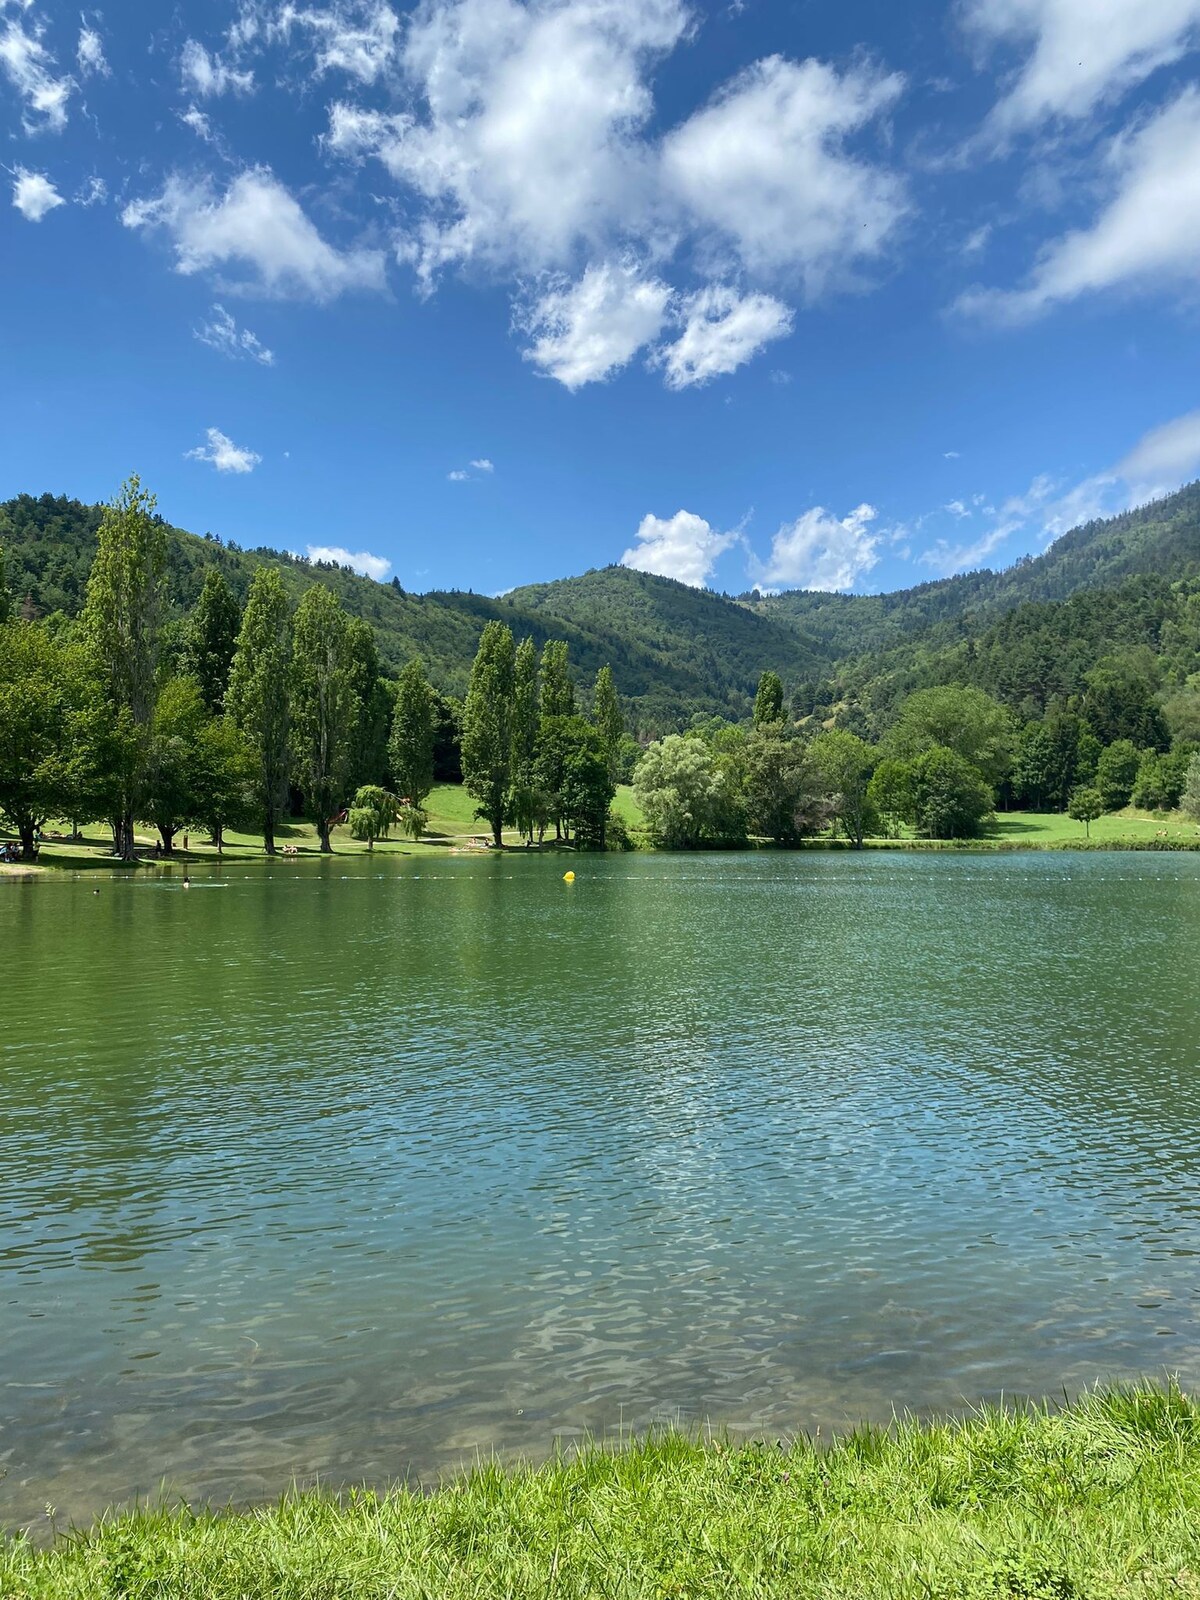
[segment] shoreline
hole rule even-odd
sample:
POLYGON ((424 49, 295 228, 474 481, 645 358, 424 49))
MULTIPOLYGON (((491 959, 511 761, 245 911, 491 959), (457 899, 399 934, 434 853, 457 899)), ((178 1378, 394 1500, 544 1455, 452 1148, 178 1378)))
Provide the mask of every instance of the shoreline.
POLYGON ((535 1465, 486 1462, 425 1492, 412 1488, 293 1491, 270 1504, 238 1508, 151 1507, 103 1517, 86 1530, 54 1530, 54 1542, 40 1548, 27 1535, 0 1536, 0 1595, 17 1600, 374 1600, 381 1595, 446 1599, 606 1596, 690 1600, 710 1596, 865 1596, 915 1600, 1115 1600, 1119 1596, 1200 1596, 1200 1406, 1175 1384, 1143 1383, 1088 1391, 1068 1404, 985 1405, 960 1418, 898 1419, 888 1428, 862 1428, 846 1435, 736 1444, 721 1436, 664 1429, 616 1446, 590 1444, 535 1465))

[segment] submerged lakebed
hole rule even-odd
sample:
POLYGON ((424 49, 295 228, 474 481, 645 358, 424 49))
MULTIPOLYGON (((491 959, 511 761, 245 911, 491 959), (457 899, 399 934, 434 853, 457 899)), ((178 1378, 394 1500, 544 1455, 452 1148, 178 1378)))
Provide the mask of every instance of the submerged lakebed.
POLYGON ((1200 1383, 1200 859, 1189 855, 800 855, 581 857, 568 887, 561 860, 496 857, 247 865, 121 878, 6 882, 0 888, 6 1007, 0 1061, 0 1524, 78 1518, 166 1485, 191 1499, 253 1500, 301 1483, 428 1479, 492 1450, 543 1454, 556 1442, 682 1420, 769 1436, 1016 1394, 1044 1394, 1165 1368, 1200 1383))

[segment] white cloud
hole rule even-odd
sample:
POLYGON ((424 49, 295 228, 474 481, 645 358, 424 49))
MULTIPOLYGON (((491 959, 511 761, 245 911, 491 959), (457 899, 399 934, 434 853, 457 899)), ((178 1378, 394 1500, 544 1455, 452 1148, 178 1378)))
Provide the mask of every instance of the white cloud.
POLYGON ((221 304, 213 304, 211 320, 194 329, 194 335, 199 341, 232 359, 249 359, 263 365, 272 366, 275 360, 273 352, 262 345, 257 336, 247 328, 239 329, 234 319, 221 304))
POLYGON ((52 210, 66 203, 53 184, 44 174, 29 171, 21 166, 14 169, 13 204, 29 222, 39 222, 52 210))
POLYGON ((192 459, 211 464, 221 473, 249 474, 261 461, 261 456, 255 452, 235 445, 232 440, 217 428, 211 427, 206 430, 207 444, 185 452, 185 459, 192 459))
POLYGON ((681 510, 668 520, 651 515, 645 516, 638 528, 636 544, 623 553, 620 565, 674 579, 694 587, 704 587, 719 556, 734 545, 740 537, 737 533, 720 533, 697 514, 681 510))
POLYGON ((1196 286, 1200 277, 1200 125, 1200 93, 1193 87, 1185 90, 1147 122, 1113 141, 1106 161, 1114 189, 1113 197, 1091 227, 1068 233, 1046 246, 1025 287, 1012 290, 973 290, 959 299, 959 310, 1005 322, 1027 321, 1056 305, 1086 294, 1121 288, 1132 290, 1167 284, 1196 286))
POLYGON ((841 520, 819 506, 810 509, 792 523, 783 525, 775 535, 767 562, 751 561, 752 578, 761 589, 795 588, 831 592, 850 589, 858 578, 877 565, 880 536, 869 529, 878 514, 875 508, 865 502, 841 520))
POLYGON ((1195 410, 1149 431, 1122 460, 1113 471, 1134 487, 1138 499, 1153 498, 1179 486, 1182 482, 1195 476, 1200 467, 1200 410, 1195 410))
POLYGON ((248 93, 254 87, 253 71, 231 67, 216 54, 212 54, 196 40, 190 38, 185 42, 180 56, 179 67, 182 84, 190 93, 202 98, 222 95, 227 92, 248 93))
POLYGON ((960 459, 961 453, 954 450, 943 452, 944 459, 951 460, 955 460, 960 459))
POLYGON ((121 217, 129 228, 163 228, 170 235, 176 253, 176 270, 185 275, 234 265, 250 271, 237 286, 275 296, 296 296, 327 302, 347 290, 384 288, 383 254, 369 249, 338 250, 326 241, 290 193, 267 168, 245 170, 232 181, 223 196, 216 195, 210 179, 195 181, 172 175, 158 196, 128 204, 121 217))
POLYGON ((405 244, 405 252, 427 281, 445 264, 474 258, 527 271, 571 267, 581 247, 607 254, 619 237, 641 232, 649 205, 653 178, 651 152, 639 136, 654 109, 647 78, 654 61, 681 39, 689 21, 680 0, 547 0, 522 6, 510 0, 428 0, 414 14, 403 49, 403 75, 421 110, 417 120, 387 129, 380 123, 374 151, 395 177, 425 198, 426 210, 405 244))
POLYGON ((972 512, 964 503, 961 499, 957 499, 945 504, 944 510, 957 518, 966 518, 971 516, 972 512))
POLYGON ((494 473, 494 464, 489 458, 476 458, 469 463, 469 468, 454 469, 447 474, 448 481, 455 482, 470 481, 473 477, 490 475, 494 473))
POLYGON ((103 44, 99 33, 84 22, 79 34, 76 55, 77 63, 82 76, 86 77, 93 74, 108 76, 110 70, 104 55, 103 44))
POLYGON ((343 547, 331 546, 317 546, 310 544, 306 547, 309 558, 313 561, 334 562, 342 566, 346 566, 377 581, 381 581, 391 569, 391 562, 368 551, 351 552, 343 547))
POLYGON ((97 175, 91 175, 74 197, 76 203, 86 208, 96 204, 104 204, 108 198, 108 190, 107 185, 103 179, 97 175))
POLYGON ((714 284, 688 297, 683 306, 684 327, 679 339, 661 349, 656 358, 664 365, 667 388, 678 390, 732 372, 759 353, 767 343, 791 333, 793 322, 790 308, 763 292, 740 295, 727 286, 714 284))
POLYGON ((180 121, 205 142, 214 142, 214 135, 209 116, 192 103, 185 111, 178 113, 180 121))
POLYGON ((749 271, 797 274, 810 294, 820 293, 835 277, 842 281, 856 260, 877 255, 907 209, 904 187, 896 176, 848 152, 846 140, 890 108, 901 93, 903 79, 861 66, 842 74, 816 59, 797 63, 775 56, 757 62, 666 138, 663 151, 664 181, 697 221, 727 239, 749 271))
POLYGON ((294 31, 307 33, 313 45, 316 75, 320 76, 330 71, 341 71, 366 84, 374 83, 391 65, 399 41, 400 20, 390 6, 380 0, 341 0, 330 7, 303 7, 288 3, 281 7, 271 26, 271 31, 287 37, 294 31))
POLYGON ((61 131, 67 124, 67 104, 76 84, 70 76, 55 77, 51 70, 55 59, 41 43, 43 29, 35 22, 31 30, 27 32, 21 19, 9 18, 0 37, 0 68, 25 102, 30 114, 23 118, 24 131, 31 134, 44 130, 61 131))
POLYGON ((610 262, 590 265, 580 279, 572 284, 561 281, 543 294, 521 319, 523 329, 533 341, 523 357, 572 390, 592 381, 602 381, 629 362, 638 350, 656 338, 665 322, 672 292, 666 283, 643 276, 635 266, 610 262))
POLYGON ((1159 67, 1176 60, 1196 45, 1200 18, 1200 0, 1034 0, 967 0, 967 25, 981 38, 1032 47, 1009 89, 990 115, 989 129, 1002 137, 1052 121, 1079 119, 1140 83, 1159 67))

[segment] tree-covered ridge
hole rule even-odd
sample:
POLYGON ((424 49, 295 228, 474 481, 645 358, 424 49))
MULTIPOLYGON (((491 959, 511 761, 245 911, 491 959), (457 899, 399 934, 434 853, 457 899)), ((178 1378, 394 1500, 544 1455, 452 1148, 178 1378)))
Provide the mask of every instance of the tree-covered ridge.
MULTIPOLYGON (((266 565, 277 570, 293 606, 314 582, 330 588, 347 612, 372 624, 384 669, 395 675, 412 656, 421 655, 432 682, 445 693, 463 696, 483 628, 491 621, 503 621, 519 637, 532 636, 539 651, 550 638, 566 640, 579 682, 591 681, 603 665, 612 664, 621 694, 639 728, 655 733, 677 725, 696 710, 739 717, 748 712, 764 660, 788 681, 819 674, 826 665, 787 624, 762 619, 716 595, 624 569, 610 569, 575 580, 583 597, 579 605, 541 603, 539 597, 564 586, 548 585, 496 598, 456 590, 415 595, 328 563, 315 563, 262 547, 250 550, 167 526, 168 600, 171 614, 180 619, 197 603, 207 572, 217 568, 240 603, 245 603, 255 571, 266 565)), ((76 615, 82 606, 103 509, 64 497, 20 495, 0 505, 0 547, 6 551, 9 588, 16 606, 31 616, 76 615)))
POLYGON ((742 596, 742 601, 761 614, 794 621, 836 658, 882 651, 934 630, 938 643, 979 631, 1000 614, 1025 603, 1061 601, 1082 590, 1115 586, 1134 574, 1154 574, 1171 581, 1200 573, 1200 485, 1199 481, 1157 501, 1109 519, 1091 521, 1062 535, 1039 557, 1028 557, 1001 571, 983 569, 881 595, 848 595, 792 591, 773 596, 742 596))

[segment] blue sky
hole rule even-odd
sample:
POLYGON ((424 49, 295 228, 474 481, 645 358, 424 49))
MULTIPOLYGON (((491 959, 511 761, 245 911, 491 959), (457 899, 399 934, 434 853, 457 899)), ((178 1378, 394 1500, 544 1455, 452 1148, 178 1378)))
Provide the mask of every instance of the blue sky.
POLYGON ((125 0, 82 12, 42 0, 0 0, 0 139, 11 204, 0 205, 3 494, 50 490, 100 500, 136 469, 177 525, 300 552, 331 550, 412 589, 458 586, 491 592, 620 560, 714 587, 887 589, 1036 551, 1075 522, 1170 490, 1200 469, 1197 319, 1200 253, 1200 0, 743 1, 706 5, 670 0, 212 0, 154 9, 125 0))

